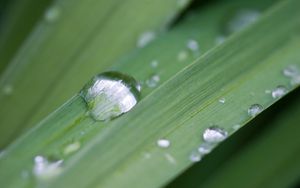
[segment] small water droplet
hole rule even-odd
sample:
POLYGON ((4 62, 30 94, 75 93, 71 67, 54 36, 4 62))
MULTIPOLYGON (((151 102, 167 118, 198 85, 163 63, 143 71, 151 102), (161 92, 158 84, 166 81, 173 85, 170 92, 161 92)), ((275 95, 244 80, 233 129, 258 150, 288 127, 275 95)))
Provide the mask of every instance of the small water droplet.
POLYGON ((57 6, 52 6, 54 7, 49 7, 51 8, 47 9, 44 15, 44 17, 47 22, 51 22, 52 23, 56 21, 60 16, 61 12, 61 8, 57 6))
POLYGON ((190 161, 195 162, 199 162, 202 158, 201 154, 198 152, 193 151, 190 155, 189 157, 190 161))
POLYGON ((159 81, 160 81, 160 77, 159 76, 155 74, 156 75, 152 75, 147 81, 146 79, 146 85, 151 88, 156 87, 159 81))
POLYGON ((219 98, 219 102, 223 104, 227 101, 226 100, 225 98, 221 98, 220 100, 219 98))
POLYGON ((192 51, 194 52, 198 52, 199 50, 199 46, 197 41, 192 39, 191 39, 189 40, 188 40, 187 44, 187 48, 192 51))
POLYGON ((240 129, 241 125, 237 124, 235 125, 231 128, 235 131, 239 129, 240 129))
POLYGON ((62 170, 62 166, 63 160, 59 160, 51 162, 47 159, 44 157, 39 155, 34 158, 34 162, 33 173, 36 177, 43 179, 47 179, 51 178, 60 174, 62 170))
POLYGON ((250 106, 248 110, 248 115, 251 115, 249 116, 254 117, 263 111, 263 106, 259 104, 254 104, 250 106))
POLYGON ((13 91, 13 87, 10 85, 5 85, 2 90, 3 94, 9 96, 7 95, 11 95, 13 91))
POLYGON ((211 152, 212 150, 215 146, 214 144, 203 142, 205 143, 203 143, 199 146, 198 151, 201 155, 205 155, 211 152))
POLYGON ((300 85, 300 75, 298 76, 296 76, 291 79, 291 84, 292 86, 296 86, 300 85))
POLYGON ((275 99, 281 98, 283 96, 287 93, 287 88, 284 86, 277 86, 272 92, 272 97, 275 99))
POLYGON ((183 50, 179 52, 177 56, 177 60, 180 61, 185 61, 188 57, 188 52, 184 50, 183 50))
POLYGON ((80 142, 76 141, 77 142, 74 142, 68 145, 64 148, 64 152, 62 152, 66 155, 67 155, 76 151, 80 148, 81 145, 80 142))
POLYGON ((173 164, 176 164, 176 162, 175 158, 171 155, 167 153, 166 152, 165 156, 168 161, 173 164))
POLYGON ((83 98, 87 104, 88 109, 91 116, 96 120, 104 121, 106 120, 110 120, 121 115, 122 114, 127 112, 133 108, 137 103, 139 99, 140 92, 139 91, 139 84, 132 77, 116 72, 106 72, 96 76, 87 84, 84 87, 81 91, 80 94, 83 98))
POLYGON ((299 76, 300 76, 300 72, 297 66, 293 65, 291 65, 287 66, 287 67, 283 69, 283 72, 284 76, 292 78, 299 76))
POLYGON ((260 12, 256 10, 248 9, 244 9, 242 10, 238 10, 234 16, 232 18, 227 24, 226 28, 226 32, 229 34, 240 31, 255 22, 260 16, 260 12))
POLYGON ((222 141, 226 139, 228 134, 225 130, 219 127, 216 126, 212 126, 206 129, 205 130, 203 134, 203 139, 205 142, 212 143, 217 143, 222 141))
POLYGON ((153 60, 153 62, 152 60, 150 64, 152 68, 156 68, 158 66, 159 62, 157 60, 153 60))
POLYGON ((226 38, 225 36, 221 35, 220 35, 216 37, 215 42, 216 44, 220 44, 224 42, 226 38))
POLYGON ((137 47, 142 48, 149 44, 151 42, 156 38, 156 34, 155 33, 151 31, 147 31, 147 32, 142 33, 139 38, 137 42, 137 47))
POLYGON ((169 140, 165 139, 160 139, 158 140, 157 141, 157 145, 162 148, 168 148, 170 145, 171 144, 169 140))

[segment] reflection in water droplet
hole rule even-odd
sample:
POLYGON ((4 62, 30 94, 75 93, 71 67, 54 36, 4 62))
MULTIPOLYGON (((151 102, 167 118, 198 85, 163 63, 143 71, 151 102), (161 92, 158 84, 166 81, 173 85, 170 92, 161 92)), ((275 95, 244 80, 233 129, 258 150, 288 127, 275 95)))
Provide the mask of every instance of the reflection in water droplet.
POLYGON ((211 152, 215 145, 214 144, 203 142, 205 143, 203 143, 199 146, 198 151, 201 155, 205 155, 211 152))
POLYGON ((183 50, 179 52, 177 56, 177 60, 180 61, 185 61, 188 57, 188 52, 184 50, 183 50))
POLYGON ((162 148, 168 148, 170 145, 170 141, 166 139, 161 139, 157 140, 157 145, 162 148))
POLYGON ((61 12, 60 7, 56 6, 52 7, 49 7, 51 8, 47 9, 44 15, 45 20, 48 22, 55 22, 60 16, 61 12))
POLYGON ((201 154, 199 152, 193 151, 190 155, 189 157, 190 161, 195 162, 199 162, 202 158, 201 154))
POLYGON ((259 18, 260 14, 260 12, 256 10, 248 9, 243 9, 245 10, 240 10, 236 12, 236 13, 232 19, 227 23, 226 28, 226 32, 229 34, 231 34, 239 31, 247 27, 253 23, 259 18))
POLYGON ((141 48, 144 47, 154 40, 156 38, 156 34, 155 33, 151 31, 147 31, 147 32, 142 33, 139 38, 137 42, 137 47, 141 48))
POLYGON ((222 141, 226 139, 228 134, 225 130, 219 127, 216 126, 212 126, 206 129, 205 130, 203 134, 203 139, 205 142, 212 143, 217 143, 222 141))
POLYGON ((263 106, 262 106, 259 104, 254 104, 250 106, 248 110, 248 114, 249 116, 254 117, 263 111, 263 106))
POLYGON ((80 148, 81 145, 80 142, 76 141, 77 142, 74 142, 68 145, 64 148, 64 153, 63 151, 64 155, 67 155, 76 151, 80 148))
POLYGON ((62 166, 63 160, 54 161, 52 162, 48 161, 45 157, 41 156, 37 156, 34 158, 34 162, 33 173, 36 177, 43 179, 47 179, 51 178, 60 174, 62 170, 62 166))
POLYGON ((83 98, 87 104, 88 109, 90 114, 95 120, 99 120, 103 121, 112 119, 121 115, 122 114, 127 112, 133 108, 137 103, 139 99, 140 92, 139 91, 139 84, 132 77, 116 72, 106 72, 96 76, 87 84, 84 87, 81 91, 80 94, 83 98))
POLYGON ((152 75, 147 81, 146 79, 146 85, 151 88, 156 87, 159 81, 160 81, 160 77, 159 76, 155 74, 156 75, 152 75))
POLYGON ((220 100, 219 98, 219 102, 223 104, 226 102, 225 98, 221 98, 220 100))
POLYGON ((272 92, 272 97, 275 99, 280 98, 286 94, 287 92, 287 88, 284 86, 277 86, 272 92))

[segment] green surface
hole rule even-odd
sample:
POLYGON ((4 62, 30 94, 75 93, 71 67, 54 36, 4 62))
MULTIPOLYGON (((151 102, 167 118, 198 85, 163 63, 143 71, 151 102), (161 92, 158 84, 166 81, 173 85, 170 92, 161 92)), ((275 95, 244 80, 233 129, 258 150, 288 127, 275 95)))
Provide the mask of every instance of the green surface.
POLYGON ((0 173, 1 182, 5 182, 8 187, 17 187, 37 184, 44 187, 158 187, 165 184, 192 165, 189 156, 202 143, 201 135, 205 129, 215 123, 233 134, 233 126, 237 124, 244 125, 253 118, 246 113, 251 104, 260 104, 266 109, 276 101, 264 90, 271 90, 280 85, 285 85, 291 92, 296 86, 290 85, 290 79, 283 76, 282 70, 290 64, 300 66, 298 49, 300 39, 299 32, 300 24, 298 8, 300 4, 298 0, 289 0, 275 5, 256 23, 243 32, 237 33, 221 44, 211 50, 163 83, 150 94, 146 96, 147 89, 144 90, 144 97, 141 101, 132 111, 121 117, 110 122, 96 122, 86 115, 85 105, 81 98, 76 96, 41 122, 38 126, 19 139, 6 149, 0 160, 0 173), (31 171, 33 157, 39 154, 64 159, 63 171, 61 175, 47 182, 36 182, 35 177, 27 178, 19 177, 22 171, 31 171), (82 148, 73 155, 64 155, 62 151, 66 145, 74 140, 82 142, 82 148), (156 147, 156 140, 164 137, 171 141, 171 147, 166 149, 156 147), (225 104, 221 104, 218 100, 224 97, 226 100, 225 104))

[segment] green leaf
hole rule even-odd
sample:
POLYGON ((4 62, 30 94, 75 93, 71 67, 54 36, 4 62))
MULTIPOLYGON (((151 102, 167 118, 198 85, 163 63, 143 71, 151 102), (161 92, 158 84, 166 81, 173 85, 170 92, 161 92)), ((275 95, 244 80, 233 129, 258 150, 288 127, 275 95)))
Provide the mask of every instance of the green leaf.
POLYGON ((296 86, 290 84, 290 79, 283 76, 282 70, 292 64, 300 67, 298 48, 300 43, 299 30, 300 24, 298 8, 300 4, 297 0, 289 0, 278 4, 269 11, 255 24, 246 30, 231 37, 223 44, 213 49, 170 79, 141 101, 131 112, 111 122, 96 122, 87 115, 85 104, 80 97, 76 96, 5 150, 0 161, 1 168, 0 173, 1 181, 10 187, 37 183, 45 187, 83 187, 87 186, 96 187, 155 187, 163 185, 193 164, 189 159, 191 153, 196 150, 198 145, 202 143, 201 136, 204 130, 215 123, 226 130, 231 134, 234 132, 233 125, 238 124, 244 125, 253 118, 247 114, 247 109, 253 104, 261 104, 265 109, 276 101, 270 94, 266 94, 265 90, 273 89, 279 85, 285 85, 291 92, 296 86), (19 175, 23 170, 32 171, 32 160, 35 155, 55 156, 64 160, 63 170, 60 176, 45 182, 27 178, 23 179, 19 175), (82 147, 73 155, 64 155, 64 146, 75 140, 82 143, 82 147), (171 140, 171 147, 166 149, 156 147, 156 141, 162 137, 171 140), (225 104, 221 104, 218 100, 224 97, 226 100, 225 104), (151 158, 145 158, 145 154, 151 158))

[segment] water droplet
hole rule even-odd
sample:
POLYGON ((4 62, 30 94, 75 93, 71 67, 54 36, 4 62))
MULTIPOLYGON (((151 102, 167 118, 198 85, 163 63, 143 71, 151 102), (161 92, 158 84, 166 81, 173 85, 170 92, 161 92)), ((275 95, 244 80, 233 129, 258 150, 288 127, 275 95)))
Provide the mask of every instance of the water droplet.
POLYGON ((183 50, 179 52, 177 58, 178 61, 185 61, 188 57, 188 52, 184 50, 183 50))
POLYGON ((81 145, 80 142, 76 141, 77 142, 74 142, 68 145, 64 148, 64 152, 62 152, 66 155, 67 155, 76 151, 80 148, 81 145))
POLYGON ((187 44, 187 48, 194 52, 198 52, 199 50, 199 46, 197 41, 192 39, 188 40, 187 44))
POLYGON ((146 85, 151 88, 156 87, 159 81, 160 81, 160 77, 159 76, 155 74, 156 75, 152 75, 147 81, 146 79, 146 85))
POLYGON ((201 154, 198 152, 193 151, 190 155, 189 157, 190 161, 195 162, 199 162, 202 158, 201 154))
POLYGON ((171 144, 169 140, 165 139, 160 139, 157 141, 157 145, 162 148, 168 148, 170 145, 171 144))
POLYGON ((212 143, 217 143, 222 141, 226 139, 228 134, 225 130, 216 126, 212 126, 206 129, 205 130, 203 134, 203 139, 205 142, 212 143))
POLYGON ((62 166, 63 160, 59 160, 51 162, 43 156, 36 156, 34 159, 34 163, 33 172, 36 177, 43 179, 47 179, 51 178, 60 174, 62 170, 62 166))
POLYGON ((231 128, 235 131, 239 129, 240 129, 241 125, 237 124, 235 125, 231 128))
POLYGON ((99 120, 103 121, 112 119, 121 115, 122 114, 127 112, 134 107, 137 103, 139 99, 140 92, 139 91, 139 84, 132 77, 116 72, 106 72, 96 76, 87 84, 84 87, 81 91, 80 94, 83 98, 87 104, 88 109, 90 114, 95 120, 99 120))
POLYGON ((208 143, 204 142, 206 143, 203 143, 199 146, 198 151, 201 155, 205 155, 211 152, 215 145, 214 144, 208 143))
POLYGON ((151 31, 147 31, 147 32, 142 33, 139 38, 137 42, 137 47, 142 48, 149 44, 151 42, 156 38, 156 34, 155 33, 151 31))
POLYGON ((226 38, 225 36, 221 35, 220 35, 216 37, 215 42, 216 44, 220 44, 224 42, 226 38))
POLYGON ((263 106, 262 106, 259 104, 254 104, 250 106, 248 110, 248 115, 251 115, 249 116, 254 117, 263 111, 263 106))
POLYGON ((226 28, 226 32, 229 34, 233 34, 231 33, 237 32, 247 27, 253 23, 259 18, 260 14, 260 12, 256 10, 248 9, 243 9, 245 10, 240 10, 236 12, 236 13, 228 23, 227 22, 226 28))
POLYGON ((3 94, 6 95, 11 95, 13 91, 13 87, 10 85, 5 85, 2 90, 3 94))
POLYGON ((300 72, 297 66, 293 65, 291 65, 287 66, 287 67, 283 69, 283 72, 284 76, 292 78, 300 76, 300 72))
POLYGON ((280 98, 286 94, 287 92, 287 88, 284 86, 277 86, 272 92, 272 97, 275 99, 280 98))
POLYGON ((176 164, 176 162, 175 158, 171 155, 167 153, 166 152, 165 156, 168 161, 173 164, 176 164))
POLYGON ((51 8, 47 9, 44 15, 44 17, 47 22, 51 22, 52 23, 56 21, 60 16, 61 12, 60 8, 61 9, 60 7, 56 6, 52 7, 49 7, 51 8))
POLYGON ((159 62, 157 60, 153 60, 153 62, 152 60, 150 64, 152 68, 156 68, 158 66, 159 62))
POLYGON ((223 104, 227 101, 226 100, 225 98, 221 98, 220 100, 219 98, 219 102, 223 104))

